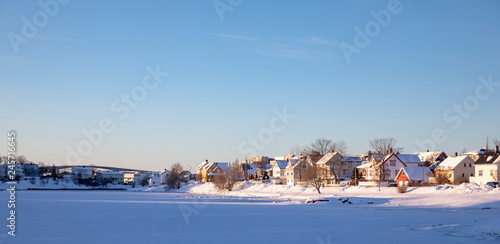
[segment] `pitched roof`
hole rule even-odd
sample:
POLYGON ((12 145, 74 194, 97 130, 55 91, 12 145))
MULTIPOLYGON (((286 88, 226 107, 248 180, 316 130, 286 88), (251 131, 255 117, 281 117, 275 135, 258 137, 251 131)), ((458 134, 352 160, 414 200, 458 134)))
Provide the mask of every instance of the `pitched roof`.
POLYGON ((315 163, 318 164, 325 164, 331 160, 331 159, 337 155, 340 155, 338 156, 343 157, 337 152, 331 152, 326 154, 325 154, 320 160, 315 163))
POLYGON ((362 162, 362 159, 359 157, 343 156, 343 159, 340 161, 353 162, 362 162))
MULTIPOLYGON (((396 181, 397 179, 403 170, 410 181, 422 181, 422 167, 402 167, 398 173, 395 178, 396 181)), ((423 167, 424 181, 428 181, 429 179, 429 177, 433 177, 433 174, 429 167, 423 167)))
POLYGON ((282 160, 277 160, 275 164, 276 165, 281 169, 285 169, 287 167, 288 163, 288 161, 282 160))
POLYGON ((442 154, 444 154, 446 157, 446 153, 442 151, 435 151, 433 152, 420 152, 414 153, 419 157, 421 161, 433 161, 442 154))
POLYGON ((225 162, 217 162, 214 164, 217 164, 221 169, 225 171, 229 166, 229 163, 225 162))
POLYGON ((403 154, 397 153, 396 155, 402 162, 406 164, 411 163, 421 163, 421 161, 418 155, 414 154, 403 154))
POLYGON ((465 155, 461 155, 463 156, 449 157, 447 158, 436 167, 435 170, 449 170, 454 169, 459 165, 463 163, 468 157, 470 161, 473 162, 472 158, 469 157, 471 156, 465 155))
POLYGON ((475 165, 484 164, 496 164, 500 163, 500 152, 492 153, 494 152, 488 152, 483 154, 476 160, 475 165))

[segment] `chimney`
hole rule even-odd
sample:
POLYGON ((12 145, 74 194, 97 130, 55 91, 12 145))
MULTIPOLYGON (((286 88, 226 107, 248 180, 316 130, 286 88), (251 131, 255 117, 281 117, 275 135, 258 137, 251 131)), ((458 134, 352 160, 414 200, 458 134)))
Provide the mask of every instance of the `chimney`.
POLYGON ((455 152, 455 157, 459 156, 458 155, 458 152, 455 152))
POLYGON ((500 146, 496 145, 496 151, 494 152, 499 153, 499 147, 500 146))
POLYGON ((391 148, 389 148, 389 153, 390 155, 393 151, 393 149, 391 148))

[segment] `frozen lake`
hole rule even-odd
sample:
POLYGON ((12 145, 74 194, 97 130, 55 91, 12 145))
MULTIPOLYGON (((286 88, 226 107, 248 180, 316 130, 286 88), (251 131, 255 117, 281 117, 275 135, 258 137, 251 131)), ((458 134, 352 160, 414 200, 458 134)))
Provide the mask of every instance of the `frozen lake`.
MULTIPOLYGON (((393 243, 397 242, 416 243, 428 242, 437 243, 470 243, 474 242, 499 243, 499 233, 488 232, 488 226, 494 224, 499 225, 500 212, 498 208, 473 207, 461 208, 441 208, 381 207, 386 199, 376 199, 373 204, 357 204, 368 201, 363 198, 351 198, 352 204, 343 204, 335 198, 329 198, 330 202, 310 204, 298 204, 292 201, 261 198, 210 196, 181 193, 152 193, 117 191, 18 191, 17 195, 16 210, 16 237, 7 236, 7 227, 0 236, 1 243, 186 243, 359 243, 363 242, 380 243, 393 243)), ((4 191, 0 193, 4 223, 7 223, 8 211, 7 204, 9 193, 4 191)))

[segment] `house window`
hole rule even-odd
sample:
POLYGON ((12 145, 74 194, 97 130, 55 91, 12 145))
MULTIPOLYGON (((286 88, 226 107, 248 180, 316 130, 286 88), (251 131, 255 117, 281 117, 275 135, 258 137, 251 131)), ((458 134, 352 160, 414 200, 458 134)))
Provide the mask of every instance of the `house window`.
POLYGON ((466 167, 466 163, 464 163, 464 167, 466 167))
POLYGON ((465 174, 463 172, 462 177, 465 177, 465 174))
POLYGON ((346 169, 343 169, 343 175, 346 175, 346 169))
POLYGON ((472 167, 471 163, 469 163, 469 167, 472 167))
POLYGON ((492 170, 490 170, 490 176, 493 176, 494 175, 494 171, 492 170))
POLYGON ((483 176, 483 170, 479 170, 478 172, 478 176, 483 176))
POLYGON ((450 179, 452 177, 452 173, 449 173, 448 176, 450 179))
POLYGON ((396 160, 390 160, 390 166, 396 166, 396 160))
POLYGON ((395 177, 398 173, 398 170, 395 170, 394 173, 395 177))
POLYGON ((348 165, 348 167, 352 167, 352 162, 349 162, 348 165))
POLYGON ((384 173, 386 177, 390 177, 391 175, 391 171, 389 170, 385 170, 385 173, 384 173))
POLYGON ((473 177, 473 173, 471 173, 471 177, 473 177))

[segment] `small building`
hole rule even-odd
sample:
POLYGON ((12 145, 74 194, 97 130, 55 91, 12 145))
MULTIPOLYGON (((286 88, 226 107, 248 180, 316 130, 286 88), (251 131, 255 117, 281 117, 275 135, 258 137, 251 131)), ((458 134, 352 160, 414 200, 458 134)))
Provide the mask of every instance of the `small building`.
POLYGON ((167 184, 168 177, 170 176, 170 171, 165 169, 163 169, 165 170, 160 173, 160 184, 162 185, 167 184))
MULTIPOLYGON (((434 170, 434 175, 436 176, 441 175, 447 178, 448 183, 453 184, 459 184, 469 182, 470 177, 473 177, 475 169, 474 164, 474 160, 470 156, 466 155, 459 156, 455 155, 457 156, 452 156, 447 158, 437 166, 434 170)), ((436 181, 432 177, 431 181, 436 181)))
POLYGON ((429 167, 416 167, 412 166, 414 167, 401 167, 400 171, 398 173, 395 178, 395 182, 396 181, 398 186, 406 186, 421 185, 423 180, 424 185, 429 183, 429 178, 433 176, 433 175, 429 167))
POLYGON ((149 187, 156 187, 161 185, 161 180, 160 176, 161 172, 155 172, 157 171, 153 172, 152 172, 150 177, 148 181, 149 185, 149 187))
POLYGON ((104 184, 108 184, 109 183, 115 185, 124 183, 124 173, 115 171, 98 171, 96 174, 96 180, 104 184))
POLYGON ((500 153, 498 145, 494 152, 485 152, 478 158, 474 164, 475 168, 475 176, 470 178, 470 182, 475 183, 484 184, 488 182, 496 182, 500 181, 500 153))
POLYGON ((74 179, 78 180, 79 179, 89 179, 93 177, 93 168, 88 166, 78 166, 76 167, 72 167, 72 169, 71 173, 74 179))

